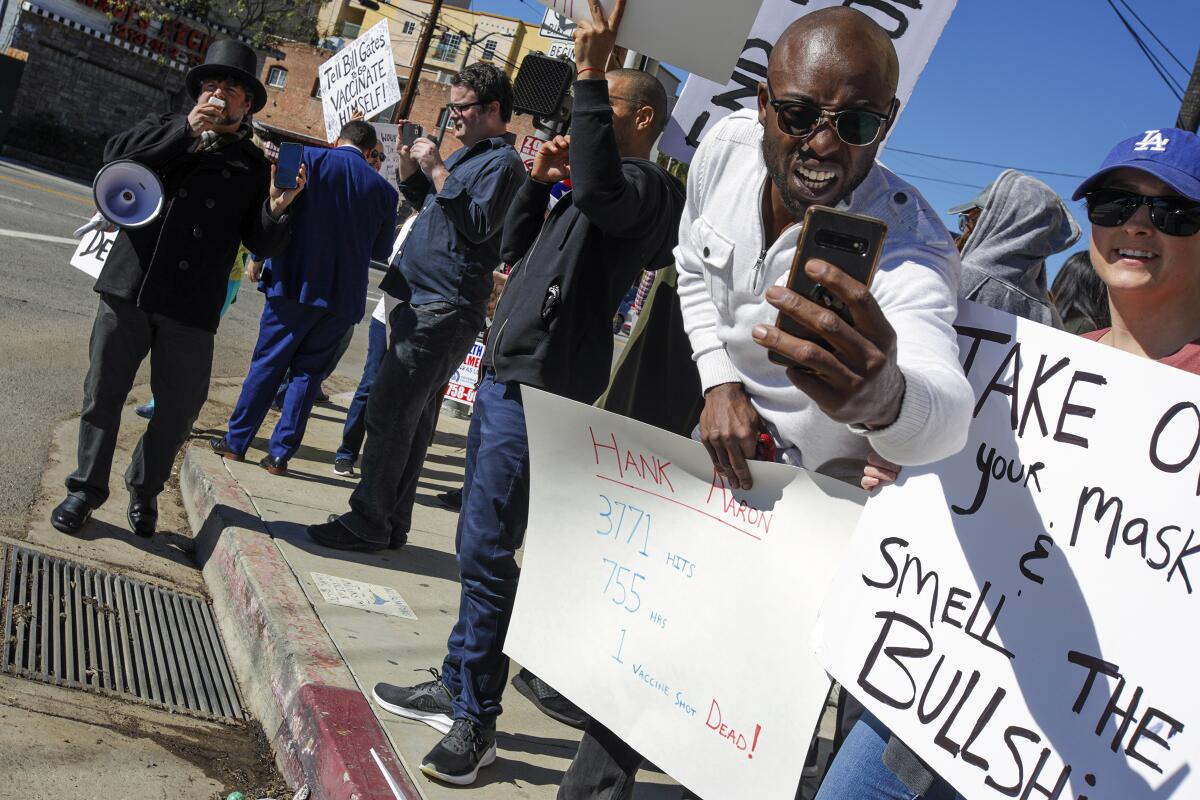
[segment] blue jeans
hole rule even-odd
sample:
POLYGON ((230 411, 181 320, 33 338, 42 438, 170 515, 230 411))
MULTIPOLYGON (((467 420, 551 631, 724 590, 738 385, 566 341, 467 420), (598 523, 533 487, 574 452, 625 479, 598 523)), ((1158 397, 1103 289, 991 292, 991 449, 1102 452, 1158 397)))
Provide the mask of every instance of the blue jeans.
POLYGON ((387 338, 386 325, 373 317, 369 323, 368 350, 359 384, 348 408, 342 442, 335 456, 335 460, 348 459, 352 462, 357 460, 366 432, 366 420, 365 411, 370 390, 380 366, 387 347, 387 338))
POLYGON ((519 573, 514 553, 521 546, 528 519, 529 497, 529 454, 524 412, 519 384, 496 382, 494 372, 488 369, 478 389, 467 439, 465 479, 456 542, 461 584, 459 616, 448 642, 448 651, 442 669, 442 680, 453 695, 453 718, 467 718, 491 727, 501 711, 500 702, 510 663, 502 648, 512 613, 519 573))
POLYGON ((933 790, 923 795, 909 789, 883 761, 884 751, 891 736, 890 730, 868 711, 864 711, 839 750, 821 785, 815 800, 917 800, 921 798, 954 798, 962 800, 944 781, 938 780, 933 790))

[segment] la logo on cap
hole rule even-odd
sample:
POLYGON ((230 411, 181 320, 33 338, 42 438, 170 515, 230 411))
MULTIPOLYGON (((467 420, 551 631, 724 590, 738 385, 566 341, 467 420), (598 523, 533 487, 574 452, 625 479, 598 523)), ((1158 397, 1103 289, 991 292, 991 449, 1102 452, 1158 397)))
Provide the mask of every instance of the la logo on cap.
POLYGON ((1156 129, 1146 131, 1144 137, 1134 145, 1134 151, 1143 151, 1165 152, 1166 146, 1170 140, 1162 136, 1161 130, 1156 129))

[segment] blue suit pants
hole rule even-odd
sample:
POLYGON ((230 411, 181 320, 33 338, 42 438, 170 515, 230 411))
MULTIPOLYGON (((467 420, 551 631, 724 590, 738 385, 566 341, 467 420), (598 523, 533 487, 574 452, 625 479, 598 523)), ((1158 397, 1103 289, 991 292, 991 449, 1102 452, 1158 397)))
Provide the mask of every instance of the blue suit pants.
POLYGON ((357 319, 327 309, 303 304, 284 297, 268 297, 264 305, 259 334, 246 379, 230 420, 226 440, 232 450, 242 454, 248 449, 269 409, 276 390, 289 369, 292 377, 284 398, 281 416, 270 438, 267 452, 272 456, 286 460, 291 458, 300 446, 310 413, 321 384, 337 352, 339 342, 357 319))

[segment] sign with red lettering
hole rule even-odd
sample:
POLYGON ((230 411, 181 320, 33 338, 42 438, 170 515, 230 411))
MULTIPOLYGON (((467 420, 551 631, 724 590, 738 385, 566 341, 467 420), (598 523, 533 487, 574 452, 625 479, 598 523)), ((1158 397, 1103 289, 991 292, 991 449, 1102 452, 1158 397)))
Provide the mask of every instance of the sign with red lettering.
POLYGON ((482 341, 475 341, 463 362, 450 379, 445 392, 445 397, 472 407, 475 399, 476 387, 479 381, 482 358, 486 347, 482 341))
POLYGON ((1190 798, 1200 796, 1200 777, 1190 764, 1200 761, 1200 695, 1195 691, 1196 645, 1191 628, 1200 599, 1200 377, 963 300, 958 315, 960 358, 977 397, 968 445, 958 455, 923 468, 904 468, 899 482, 870 499, 854 537, 853 550, 822 610, 818 653, 831 674, 962 795, 975 800, 1010 798, 1190 798))
POLYGON ((753 462, 754 489, 734 492, 715 474, 707 451, 698 443, 621 416, 522 387, 531 457, 530 513, 520 586, 504 650, 701 797, 793 800, 812 734, 831 684, 811 653, 810 636, 819 604, 859 513, 865 494, 845 484, 781 464, 753 462))

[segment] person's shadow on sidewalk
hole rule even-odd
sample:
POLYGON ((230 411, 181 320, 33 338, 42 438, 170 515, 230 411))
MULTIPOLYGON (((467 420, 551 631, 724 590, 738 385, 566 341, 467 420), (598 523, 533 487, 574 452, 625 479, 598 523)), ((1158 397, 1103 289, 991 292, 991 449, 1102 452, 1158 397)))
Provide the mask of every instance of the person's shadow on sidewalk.
POLYGON ((125 528, 92 517, 74 537, 78 541, 92 542, 103 539, 111 539, 120 540, 139 550, 190 568, 195 566, 193 555, 195 548, 193 538, 175 532, 159 530, 152 538, 142 537, 125 528))
POLYGON ((304 524, 280 520, 266 523, 268 531, 274 538, 284 540, 298 549, 313 555, 361 565, 382 567, 422 576, 458 583, 459 579, 459 568, 454 554, 410 543, 399 549, 374 552, 360 552, 337 550, 322 546, 308 537, 304 524))

